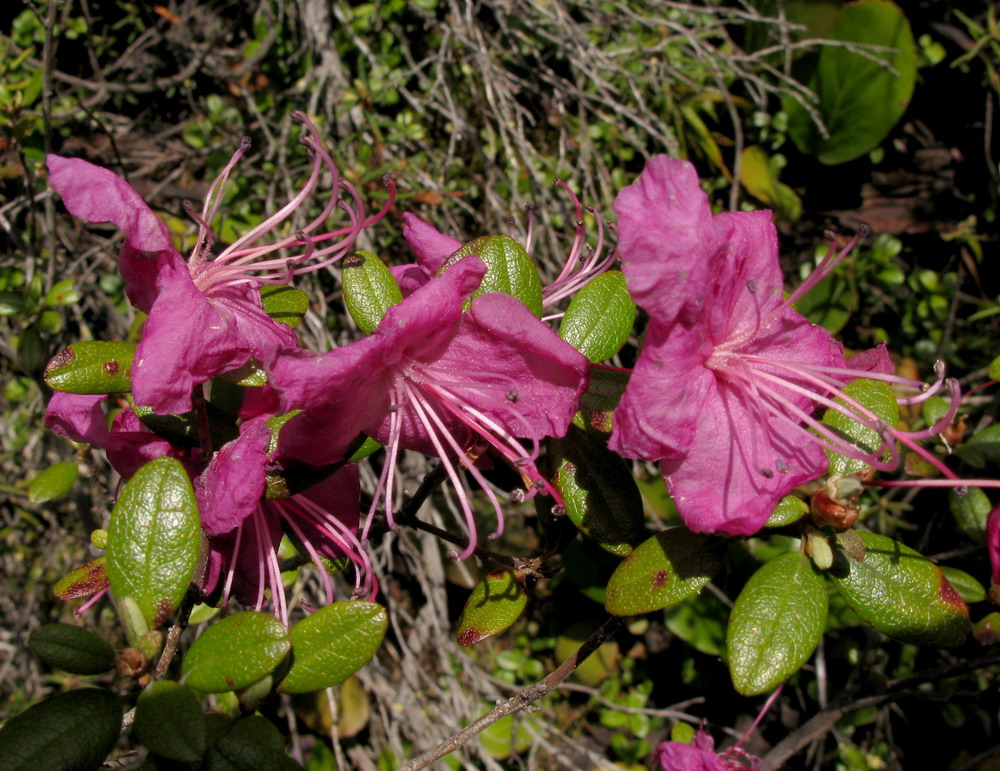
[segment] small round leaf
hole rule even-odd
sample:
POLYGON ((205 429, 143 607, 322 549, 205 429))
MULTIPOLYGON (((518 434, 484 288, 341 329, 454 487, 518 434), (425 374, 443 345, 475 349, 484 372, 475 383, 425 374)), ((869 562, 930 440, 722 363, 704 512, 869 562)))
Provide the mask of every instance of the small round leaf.
POLYGON ((457 634, 457 642, 464 646, 470 646, 506 630, 519 618, 527 603, 527 594, 513 571, 500 569, 488 573, 474 588, 465 605, 459 623, 457 634))
POLYGON ((285 693, 303 693, 322 689, 341 683, 365 665, 377 651, 383 640, 389 619, 384 608, 376 603, 361 601, 343 601, 324 607, 296 624, 291 631, 291 641, 293 652, 292 667, 278 688, 285 693))
POLYGON ((628 292, 624 276, 620 271, 608 271, 595 277, 577 292, 568 306, 559 326, 559 336, 588 358, 593 363, 604 361, 615 355, 629 339, 635 319, 637 309, 628 292))
POLYGON ((52 465, 42 471, 32 479, 28 486, 28 495, 30 502, 39 503, 50 501, 69 492, 76 480, 79 472, 77 464, 72 461, 64 461, 52 465))
POLYGON ((116 655, 111 645, 89 630, 82 627, 58 623, 53 623, 36 628, 29 636, 28 647, 49 666, 79 675, 96 675, 107 671, 114 667, 116 655))
POLYGON ((258 681, 278 666, 292 648, 287 628, 273 616, 261 612, 249 611, 229 616, 210 627, 196 640, 183 660, 182 673, 186 684, 200 691, 217 693, 242 689, 258 681))

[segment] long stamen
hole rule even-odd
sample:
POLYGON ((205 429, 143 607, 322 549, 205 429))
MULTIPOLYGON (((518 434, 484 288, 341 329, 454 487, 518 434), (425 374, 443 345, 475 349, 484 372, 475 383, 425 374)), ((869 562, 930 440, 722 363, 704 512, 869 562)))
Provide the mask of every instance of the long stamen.
POLYGON ((826 255, 817 267, 801 285, 786 298, 785 302, 791 306, 827 276, 854 248, 861 239, 867 237, 870 231, 867 225, 862 224, 846 246, 840 252, 836 251, 837 243, 835 234, 828 232, 827 236, 830 245, 826 255))

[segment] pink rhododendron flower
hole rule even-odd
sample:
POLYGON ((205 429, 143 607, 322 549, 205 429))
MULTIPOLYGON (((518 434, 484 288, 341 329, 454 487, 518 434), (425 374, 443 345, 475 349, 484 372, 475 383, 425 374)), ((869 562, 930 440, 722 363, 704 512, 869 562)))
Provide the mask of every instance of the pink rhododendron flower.
POLYGON ((274 347, 295 345, 297 339, 290 328, 271 319, 263 310, 258 288, 265 283, 287 283, 295 275, 324 267, 349 252, 359 232, 382 216, 386 209, 366 221, 362 200, 352 187, 341 181, 334 163, 305 115, 296 114, 310 132, 303 141, 309 149, 312 163, 311 174, 300 192, 279 211, 215 255, 209 224, 218 213, 225 184, 233 167, 250 147, 246 138, 212 186, 200 215, 194 215, 199 224, 198 241, 187 261, 174 248, 167 229, 132 187, 112 172, 82 160, 51 155, 47 159, 51 183, 72 214, 91 222, 113 222, 125 232, 119 265, 130 301, 149 316, 136 355, 133 371, 133 393, 137 402, 161 413, 180 413, 191 409, 191 388, 218 374, 243 366, 251 358, 258 359, 274 347), (282 237, 262 246, 255 243, 281 226, 316 191, 324 168, 333 178, 333 192, 321 213, 293 235, 282 237), (351 223, 341 230, 315 235, 338 207, 346 212, 351 223), (279 250, 300 250, 292 257, 280 256, 279 250))
POLYGON ((749 769, 756 771, 762 768, 760 759, 747 753, 736 746, 720 754, 715 753, 714 740, 701 726, 690 744, 672 741, 661 743, 655 751, 655 758, 664 771, 745 771, 749 769))
MULTIPOLYGON (((461 306, 478 287, 486 269, 480 258, 469 255, 389 309, 373 335, 323 355, 294 350, 276 358, 268 367, 270 380, 282 394, 282 409, 295 407, 305 409, 283 428, 279 442, 280 454, 317 465, 341 460, 347 446, 362 430, 386 446, 387 457, 380 486, 388 520, 392 522, 392 471, 400 449, 412 449, 442 458, 467 519, 471 540, 462 557, 470 555, 476 543, 471 506, 453 458, 461 458, 476 445, 475 454, 490 446, 522 473, 530 496, 549 485, 534 467, 538 441, 547 436, 564 436, 587 382, 588 361, 543 324, 517 299, 497 292, 477 297, 465 313, 461 306), (531 450, 519 440, 529 440, 531 450)), ((473 461, 462 464, 490 498, 502 527, 501 505, 473 461)))
MULTIPOLYGON (((941 430, 944 421, 925 431, 903 435, 842 392, 843 384, 857 377, 876 378, 918 389, 922 384, 894 377, 884 349, 845 363, 840 342, 793 310, 792 303, 853 247, 854 240, 839 254, 832 252, 797 293, 785 299, 775 229, 767 211, 712 215, 691 164, 660 156, 649 161, 638 182, 619 193, 619 255, 634 299, 651 314, 646 340, 616 414, 609 447, 625 456, 657 461, 684 522, 694 531, 749 535, 760 529, 784 494, 826 472, 829 463, 825 450, 864 460, 876 468, 896 468, 898 454, 883 462, 885 452, 895 453, 896 440, 911 442, 941 430), (820 423, 813 415, 820 408, 832 408, 879 432, 884 442, 875 453, 862 451, 820 423)), ((957 383, 950 415, 957 409, 957 383)), ((908 401, 927 398, 926 392, 908 401)))

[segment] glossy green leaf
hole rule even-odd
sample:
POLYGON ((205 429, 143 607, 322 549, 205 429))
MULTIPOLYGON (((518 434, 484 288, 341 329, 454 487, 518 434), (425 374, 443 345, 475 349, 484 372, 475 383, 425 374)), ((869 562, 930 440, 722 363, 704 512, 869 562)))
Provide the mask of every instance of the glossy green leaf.
POLYGON ((798 670, 812 653, 822 636, 827 614, 827 596, 824 582, 807 558, 797 552, 788 552, 766 563, 754 573, 739 595, 731 613, 727 637, 728 662, 734 686, 738 692, 746 696, 757 695, 771 690, 798 670))
POLYGON ((624 276, 620 271, 607 271, 591 280, 574 295, 560 323, 559 336, 594 363, 606 360, 615 355, 629 339, 636 316, 636 307, 629 295, 624 276))
POLYGON ((387 627, 388 619, 385 609, 376 603, 361 601, 341 601, 322 608, 296 624, 291 631, 293 658, 291 668, 279 686, 279 690, 286 693, 303 693, 322 689, 341 683, 360 669, 369 661, 381 645, 387 627))
POLYGON ((821 48, 814 73, 806 84, 819 96, 817 108, 829 135, 824 138, 806 109, 790 97, 785 100, 785 109, 789 117, 789 134, 802 152, 814 155, 824 164, 839 164, 861 156, 878 145, 902 116, 911 98, 916 78, 917 54, 909 23, 900 8, 888 0, 861 0, 842 7, 829 39, 849 43, 883 46, 886 50, 864 56, 845 47, 825 46, 821 48), (865 56, 884 60, 892 70, 865 56))
POLYGON ((568 437, 550 442, 550 459, 556 470, 552 478, 552 483, 563 499, 567 516, 582 532, 610 552, 619 556, 627 556, 645 535, 643 503, 629 464, 617 454, 610 451, 601 437, 571 427, 568 437))
POLYGON ((58 581, 53 588, 53 593, 58 599, 65 600, 76 599, 90 596, 109 587, 109 580, 107 574, 106 557, 102 556, 76 569, 58 581))
POLYGON ((774 510, 765 524, 765 527, 772 528, 777 528, 792 524, 802 518, 809 510, 809 505, 802 499, 794 495, 788 495, 783 498, 774 510))
POLYGON ((79 302, 82 297, 74 279, 63 279, 54 284, 46 294, 44 300, 46 305, 53 306, 61 306, 70 305, 79 302))
POLYGON ((41 626, 33 630, 29 636, 28 646, 31 651, 50 666, 73 674, 84 675, 96 675, 110 670, 115 664, 116 655, 113 647, 93 632, 83 627, 59 623, 54 623, 41 626))
POLYGON ((988 516, 992 508, 992 504, 984 491, 977 487, 970 487, 963 496, 955 489, 949 490, 949 506, 958 528, 962 533, 975 542, 982 545, 986 544, 986 524, 988 516))
POLYGON ((970 628, 968 607, 937 566, 912 549, 883 536, 865 532, 859 532, 866 550, 861 560, 842 551, 842 558, 828 575, 851 608, 866 622, 888 636, 903 642, 941 647, 949 647, 962 644, 970 628))
POLYGON ((258 715, 251 715, 234 722, 212 745, 206 754, 200 768, 204 771, 255 771, 260 768, 269 771, 302 771, 302 766, 290 758, 285 751, 283 738, 277 728, 267 719, 258 715))
POLYGON ((460 619, 456 635, 459 645, 471 646, 506 630, 519 618, 527 603, 527 594, 513 571, 500 569, 490 572, 480 580, 467 600, 460 619))
POLYGON ((967 604, 985 601, 987 595, 986 590, 982 584, 971 575, 959 569, 949 566, 939 566, 940 570, 951 585, 967 604))
MULTIPOLYGON (((868 379, 859 379, 847 384, 842 390, 846 395, 876 415, 887 425, 894 427, 899 419, 899 407, 891 388, 886 382, 868 379)), ((863 452, 869 454, 877 452, 882 443, 882 436, 878 431, 863 425, 848 415, 829 408, 822 419, 823 424, 863 452)), ((868 469, 869 465, 863 460, 847 457, 828 450, 826 454, 830 457, 829 474, 847 475, 859 473, 868 469)), ((843 400, 837 399, 838 404, 844 404, 843 400)))
POLYGON ((984 468, 988 465, 993 466, 1000 466, 1000 423, 994 423, 986 428, 973 434, 967 441, 959 445, 956 449, 956 453, 961 460, 978 469, 984 468))
POLYGON ((375 255, 369 252, 358 250, 342 261, 342 278, 345 304, 349 313, 357 325, 364 333, 371 334, 378 327, 388 308, 402 301, 402 293, 398 284, 385 264, 375 255))
POLYGON ((201 530, 197 503, 191 483, 182 464, 174 458, 163 457, 146 464, 125 484, 113 509, 107 531, 107 569, 111 588, 119 604, 126 598, 133 598, 150 629, 163 624, 173 613, 184 597, 198 561, 201 544, 201 530))
POLYGON ((192 763, 200 759, 206 748, 206 721, 199 698, 190 688, 171 681, 161 680, 153 683, 140 694, 136 708, 134 724, 135 733, 140 742, 157 755, 181 762, 192 763))
POLYGON ((33 478, 28 484, 28 497, 31 502, 38 503, 49 501, 59 497, 69 492, 78 477, 79 470, 76 462, 70 461, 65 461, 51 465, 33 478))
POLYGON ((205 630, 188 651, 183 661, 182 672, 185 683, 199 691, 216 693, 242 689, 258 681, 277 667, 293 647, 288 631, 281 622, 269 614, 253 611, 247 611, 228 616, 205 630))
POLYGON ((131 370, 136 348, 136 344, 120 341, 80 341, 64 349, 51 359, 44 372, 44 380, 52 390, 69 393, 94 395, 129 392, 131 388, 131 370))
POLYGON ((263 310, 274 320, 293 328, 297 327, 302 321, 305 314, 308 310, 310 303, 308 294, 289 285, 262 285, 260 291, 263 310))
POLYGON ((38 771, 42 769, 97 769, 117 743, 121 729, 122 709, 114 695, 110 691, 93 688, 82 688, 54 695, 8 719, 0 729, 0 762, 6 771, 38 771))
POLYGON ((464 245, 448 258, 439 272, 442 272, 465 256, 476 254, 486 265, 488 270, 479 287, 469 300, 489 292, 502 292, 520 299, 537 318, 542 316, 542 286, 536 265, 521 245, 511 237, 504 235, 480 237, 464 245))
POLYGON ((611 614, 624 616, 653 611, 674 605, 698 593, 710 580, 722 563, 722 550, 717 539, 693 533, 682 527, 676 527, 662 532, 650 538, 637 547, 616 569, 607 585, 605 607, 611 614))

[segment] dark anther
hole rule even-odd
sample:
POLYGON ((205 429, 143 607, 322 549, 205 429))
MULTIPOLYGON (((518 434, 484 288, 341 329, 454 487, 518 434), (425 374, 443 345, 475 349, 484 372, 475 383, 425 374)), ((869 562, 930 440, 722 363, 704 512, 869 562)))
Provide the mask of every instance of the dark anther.
POLYGON ((858 227, 857 232, 858 236, 862 238, 866 238, 870 235, 871 229, 867 224, 862 224, 858 227))
POLYGON ((240 147, 241 151, 245 151, 249 149, 251 145, 251 141, 250 137, 246 136, 241 138, 240 147))
POLYGON ((519 397, 518 393, 515 391, 509 391, 505 393, 505 396, 510 402, 515 403, 518 401, 519 397))
POLYGON ((770 479, 774 477, 774 471, 768 468, 764 468, 760 470, 761 474, 767 478, 770 479))
POLYGON ((752 279, 747 281, 747 289, 752 293, 756 293, 758 285, 756 281, 752 279))

